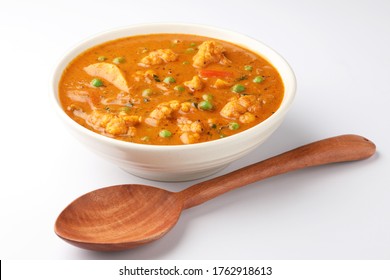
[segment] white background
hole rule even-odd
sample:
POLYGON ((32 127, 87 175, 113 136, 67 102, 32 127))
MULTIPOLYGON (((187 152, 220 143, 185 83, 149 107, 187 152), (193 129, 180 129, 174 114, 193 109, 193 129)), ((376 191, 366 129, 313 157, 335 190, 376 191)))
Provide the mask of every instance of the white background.
POLYGON ((0 126, 1 139, 0 152, 1 167, 0 204, 0 259, 390 259, 390 112, 390 2, 386 0, 262 1, 161 0, 157 1, 32 1, 2 0, 0 4, 0 126), (284 56, 295 71, 298 83, 297 97, 284 123, 270 139, 253 153, 232 164, 216 176, 261 160, 305 143, 340 134, 354 133, 363 135, 376 143, 378 151, 375 156, 365 161, 314 168, 280 176, 231 192, 200 206, 184 212, 176 227, 162 239, 143 247, 118 253, 103 253, 87 251, 70 246, 55 235, 53 229, 56 217, 66 205, 79 196, 100 187, 125 183, 138 183, 156 185, 176 192, 196 182, 170 183, 153 182, 132 176, 99 158, 80 145, 65 129, 52 108, 49 100, 51 76, 57 62, 66 51, 83 39, 101 31, 132 24, 150 22, 185 22, 212 25, 244 33, 269 45, 284 56))

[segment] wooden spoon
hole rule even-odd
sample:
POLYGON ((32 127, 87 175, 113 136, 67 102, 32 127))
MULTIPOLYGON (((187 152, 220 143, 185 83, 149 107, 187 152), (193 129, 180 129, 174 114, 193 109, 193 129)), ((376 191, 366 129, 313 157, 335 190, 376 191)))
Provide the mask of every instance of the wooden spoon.
POLYGON ((266 178, 303 168, 331 163, 365 159, 373 155, 376 149, 375 144, 363 137, 355 135, 343 135, 312 143, 249 166, 245 167, 233 172, 192 186, 179 192, 173 192, 149 186, 132 184, 107 187, 90 192, 77 199, 64 209, 57 219, 55 225, 55 231, 57 235, 73 245, 90 250, 107 251, 123 250, 142 245, 158 239, 165 235, 177 222, 183 210, 196 206, 229 191, 266 178))

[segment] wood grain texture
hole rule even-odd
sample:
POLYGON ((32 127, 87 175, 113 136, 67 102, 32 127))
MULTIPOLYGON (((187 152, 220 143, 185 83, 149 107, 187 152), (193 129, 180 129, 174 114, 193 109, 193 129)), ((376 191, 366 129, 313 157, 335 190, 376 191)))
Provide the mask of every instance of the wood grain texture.
POLYGON ((119 185, 100 189, 86 194, 73 201, 59 216, 55 225, 55 231, 60 237, 74 245, 82 248, 103 251, 109 250, 110 251, 134 247, 160 238, 171 228, 176 224, 182 210, 182 203, 174 193, 162 189, 141 185, 119 185))

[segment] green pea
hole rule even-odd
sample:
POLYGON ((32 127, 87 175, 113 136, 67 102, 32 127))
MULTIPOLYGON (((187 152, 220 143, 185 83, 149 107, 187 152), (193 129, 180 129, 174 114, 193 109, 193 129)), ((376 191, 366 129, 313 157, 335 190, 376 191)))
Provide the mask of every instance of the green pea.
POLYGON ((176 81, 173 77, 169 76, 167 77, 163 80, 164 83, 169 84, 175 83, 176 81))
POLYGON ((231 91, 236 93, 240 93, 244 91, 245 91, 245 86, 244 86, 240 84, 238 84, 234 85, 231 89, 231 91))
POLYGON ((228 126, 230 130, 236 130, 240 128, 240 125, 236 122, 230 122, 228 126))
POLYGON ((103 56, 99 56, 97 59, 98 61, 102 62, 108 59, 106 58, 108 57, 103 56))
POLYGON ((103 81, 97 78, 95 78, 91 81, 91 85, 95 87, 99 87, 103 86, 103 81))
POLYGON ((248 71, 252 71, 253 69, 254 68, 250 65, 245 65, 244 68, 244 70, 248 71))
POLYGON ((264 77, 260 76, 256 76, 253 80, 254 83, 260 83, 264 81, 264 77))
POLYGON ((178 85, 174 87, 174 91, 175 90, 179 92, 184 92, 185 90, 184 86, 180 85, 178 85))
POLYGON ((168 138, 172 136, 172 134, 169 130, 163 129, 165 130, 161 130, 159 133, 159 136, 163 138, 168 138))
POLYGON ((124 63, 125 62, 125 58, 123 57, 117 57, 113 59, 113 63, 118 64, 124 63))
POLYGON ((204 100, 200 102, 199 101, 198 108, 202 110, 209 111, 213 109, 213 106, 211 102, 207 100, 204 100))
POLYGON ((195 47, 196 45, 196 43, 192 42, 191 44, 190 42, 190 47, 195 47))

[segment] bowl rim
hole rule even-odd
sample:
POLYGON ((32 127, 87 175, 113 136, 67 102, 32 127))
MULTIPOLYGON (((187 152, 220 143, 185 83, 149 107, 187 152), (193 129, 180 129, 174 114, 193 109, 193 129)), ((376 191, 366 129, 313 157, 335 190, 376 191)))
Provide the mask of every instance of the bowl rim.
POLYGON ((62 55, 60 59, 56 64, 51 80, 51 85, 50 96, 58 115, 67 124, 79 132, 104 143, 126 149, 133 148, 138 150, 159 151, 162 149, 169 151, 201 149, 215 146, 219 146, 224 143, 233 142, 238 138, 249 137, 266 129, 285 115, 291 106, 295 98, 297 85, 295 74, 287 61, 277 52, 272 48, 262 42, 243 33, 209 25, 172 22, 166 22, 162 23, 146 23, 129 25, 110 29, 96 33, 77 43, 62 55), (105 42, 121 38, 140 35, 166 33, 164 34, 174 33, 169 28, 178 28, 201 29, 201 33, 182 32, 181 34, 191 34, 213 38, 220 38, 201 34, 204 30, 214 33, 223 34, 230 37, 241 38, 261 47, 261 49, 266 50, 268 54, 267 56, 239 42, 227 39, 221 39, 248 49, 260 55, 275 67, 278 71, 284 84, 284 96, 281 104, 275 113, 260 123, 250 128, 236 134, 227 137, 205 142, 189 144, 164 145, 146 144, 123 141, 99 134, 81 125, 69 117, 61 105, 58 96, 58 84, 61 78, 63 72, 67 66, 76 56, 92 47, 105 42), (102 40, 101 38, 108 37, 137 29, 141 30, 132 35, 122 36, 115 36, 112 38, 102 40), (143 29, 162 29, 167 31, 159 32, 142 32, 143 29), (273 64, 275 60, 283 66, 283 75, 280 69, 273 64), (289 81, 289 89, 286 89, 286 77, 289 81), (268 58, 270 53, 274 60, 268 58), (91 43, 95 41, 101 41, 98 43, 91 43))

